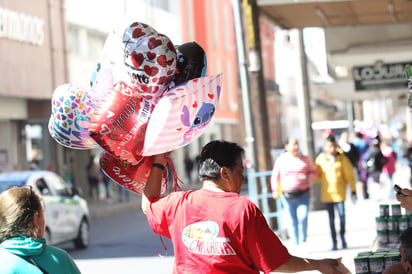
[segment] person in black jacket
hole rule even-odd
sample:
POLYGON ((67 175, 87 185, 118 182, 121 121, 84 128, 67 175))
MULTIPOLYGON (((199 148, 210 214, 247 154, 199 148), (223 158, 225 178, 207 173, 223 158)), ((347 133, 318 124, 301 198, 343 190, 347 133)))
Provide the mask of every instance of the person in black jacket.
POLYGON ((383 166, 386 164, 387 160, 382 153, 380 147, 380 142, 379 138, 376 138, 371 141, 369 145, 369 149, 363 156, 361 160, 361 166, 366 174, 367 178, 367 182, 370 183, 370 186, 376 189, 377 194, 380 196, 380 174, 381 176, 383 166))
POLYGON ((387 160, 382 153, 380 147, 380 143, 379 139, 376 138, 371 141, 368 155, 365 159, 363 164, 369 179, 370 178, 372 178, 374 183, 379 183, 380 174, 381 174, 383 166, 386 164, 387 160))
POLYGON ((341 133, 340 138, 338 142, 339 147, 341 148, 343 152, 348 158, 352 164, 354 168, 357 168, 358 163, 360 156, 357 147, 353 144, 349 142, 348 132, 345 131, 341 133))

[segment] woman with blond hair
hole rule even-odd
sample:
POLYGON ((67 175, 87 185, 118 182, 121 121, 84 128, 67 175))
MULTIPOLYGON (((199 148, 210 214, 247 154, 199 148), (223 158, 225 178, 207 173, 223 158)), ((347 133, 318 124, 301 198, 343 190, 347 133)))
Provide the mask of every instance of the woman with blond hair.
POLYGON ((0 194, 0 273, 30 273, 34 274, 41 273, 81 273, 67 252, 59 248, 47 245, 44 238, 45 229, 44 210, 42 206, 41 199, 29 186, 23 186, 19 187, 12 187, 0 194))

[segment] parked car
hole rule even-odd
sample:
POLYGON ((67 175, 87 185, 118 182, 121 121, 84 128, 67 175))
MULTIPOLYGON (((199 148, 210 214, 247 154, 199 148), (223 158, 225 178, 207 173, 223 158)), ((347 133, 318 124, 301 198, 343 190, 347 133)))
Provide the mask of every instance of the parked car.
POLYGON ((67 186, 62 178, 53 172, 42 170, 32 170, 28 171, 17 171, 0 173, 0 192, 14 186, 30 185, 36 193, 42 197, 45 214, 45 225, 46 223, 45 238, 47 243, 52 245, 59 244, 64 242, 73 241, 76 248, 87 248, 89 244, 89 211, 87 201, 79 196, 73 188, 67 186))

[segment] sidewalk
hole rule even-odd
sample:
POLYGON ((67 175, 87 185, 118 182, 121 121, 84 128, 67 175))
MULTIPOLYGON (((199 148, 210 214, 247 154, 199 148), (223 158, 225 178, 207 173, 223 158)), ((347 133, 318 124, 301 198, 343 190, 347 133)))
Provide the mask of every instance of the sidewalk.
MULTIPOLYGON (((375 217, 379 215, 379 202, 371 200, 361 200, 353 204, 350 202, 345 202, 346 216, 346 238, 348 249, 341 249, 341 243, 339 237, 339 218, 336 213, 335 220, 338 237, 338 251, 332 251, 332 242, 330 234, 328 214, 326 210, 310 211, 308 219, 308 233, 306 246, 297 248, 293 244, 291 239, 284 241, 283 242, 292 255, 310 258, 337 258, 341 257, 344 264, 353 273, 355 273, 354 259, 359 252, 372 251, 376 235, 376 230, 375 217)), ((383 201, 389 204, 396 203, 396 201, 383 201)), ((304 273, 313 273, 309 271, 304 273)))
MULTIPOLYGON (((347 268, 354 274, 355 270, 354 259, 359 252, 370 251, 375 251, 376 246, 374 241, 377 235, 375 217, 379 216, 379 204, 400 204, 395 198, 391 199, 384 198, 377 201, 372 195, 371 199, 363 200, 358 193, 358 200, 355 204, 349 200, 345 203, 346 219, 346 238, 348 249, 341 249, 341 244, 339 240, 339 218, 336 212, 335 219, 335 224, 338 236, 338 251, 332 251, 332 243, 329 225, 328 215, 326 210, 310 211, 308 218, 308 231, 307 242, 305 248, 296 248, 291 239, 282 241, 289 250, 292 255, 300 256, 310 258, 337 258, 342 257, 342 261, 347 268)), ((399 167, 393 178, 393 182, 403 187, 409 187, 409 168, 405 167, 399 167)), ((302 272, 303 273, 318 273, 313 271, 302 272)), ((404 208, 401 213, 405 214, 404 208)), ((289 235, 292 235, 290 230, 289 235)))

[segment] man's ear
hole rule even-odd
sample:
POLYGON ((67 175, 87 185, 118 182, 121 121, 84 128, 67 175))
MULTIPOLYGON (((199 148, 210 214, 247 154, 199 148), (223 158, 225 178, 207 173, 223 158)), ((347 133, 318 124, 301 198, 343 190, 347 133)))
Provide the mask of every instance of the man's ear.
POLYGON ((408 273, 412 273, 411 270, 412 270, 412 266, 410 262, 408 260, 404 260, 403 264, 403 268, 406 272, 406 273, 410 274, 408 273))
POLYGON ((225 167, 222 167, 220 172, 221 178, 226 179, 224 180, 228 180, 229 178, 229 176, 228 171, 229 173, 229 168, 225 167))

